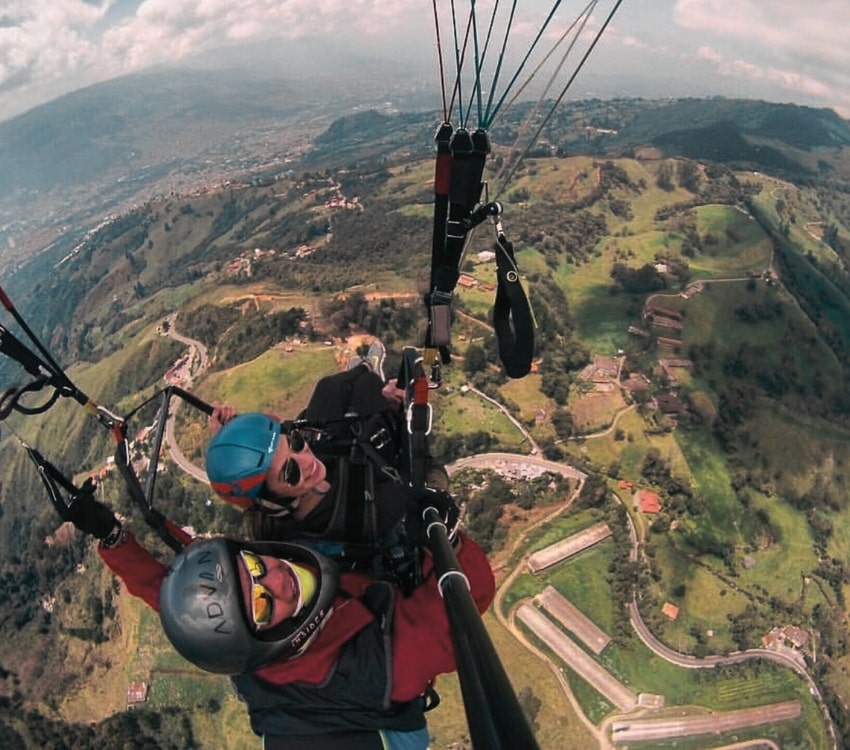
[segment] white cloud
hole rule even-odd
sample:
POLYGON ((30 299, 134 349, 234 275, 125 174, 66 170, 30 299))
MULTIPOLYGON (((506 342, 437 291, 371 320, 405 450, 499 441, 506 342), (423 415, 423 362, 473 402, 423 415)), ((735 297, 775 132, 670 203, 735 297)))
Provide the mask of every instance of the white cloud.
MULTIPOLYGON (((337 49, 357 45, 389 61, 407 60, 414 52, 426 60, 434 45, 434 24, 431 5, 425 0, 125 0, 0 0, 0 120, 70 89, 163 62, 173 62, 220 47, 268 39, 318 38, 329 42, 317 47, 317 55, 332 56, 337 49)), ((844 41, 848 0, 821 0, 807 4, 792 0, 655 0, 650 4, 624 4, 593 56, 591 68, 614 77, 640 72, 648 79, 674 73, 691 82, 696 96, 721 80, 770 87, 767 99, 784 90, 789 98, 848 110, 850 102, 850 45, 844 41)), ((509 36, 508 53, 515 57, 525 52, 554 0, 530 0, 519 7, 509 36)), ((557 38, 585 4, 577 3, 561 9, 546 36, 557 38)), ((437 0, 442 17, 444 51, 451 49, 448 0, 437 0)), ((479 31, 482 36, 495 0, 477 0, 479 31)), ((585 31, 596 30, 612 6, 600 4, 585 31)), ((502 32, 497 25, 494 36, 501 45, 502 32)), ((469 4, 456 0, 458 10, 469 4)))
POLYGON ((310 36, 380 38, 390 35, 408 18, 423 16, 424 4, 415 0, 396 0, 390 3, 379 0, 142 0, 133 12, 116 13, 118 20, 104 30, 104 18, 117 4, 117 0, 102 0, 94 4, 80 0, 11 0, 0 7, 0 92, 8 91, 0 101, 0 118, 56 94, 66 80, 93 82, 134 71, 159 62, 172 62, 224 45, 278 37, 288 39, 310 36))
POLYGON ((846 112, 850 105, 850 47, 846 40, 846 23, 848 8, 846 0, 820 0, 816 3, 801 3, 797 0, 772 0, 768 3, 760 0, 674 0, 673 19, 677 25, 694 33, 704 44, 697 49, 694 56, 701 61, 713 64, 718 75, 766 83, 786 91, 788 96, 814 100, 846 112))
POLYGON ((696 55, 697 59, 710 61, 711 62, 718 63, 722 61, 722 55, 716 50, 707 46, 703 46, 698 49, 696 55))
POLYGON ((758 55, 786 55, 795 59, 806 58, 836 62, 850 62, 850 49, 846 41, 846 27, 848 8, 846 0, 819 0, 815 3, 802 3, 796 0, 692 0, 676 0, 673 11, 673 22, 684 28, 741 43, 758 55))
POLYGON ((3 25, 0 29, 0 65, 4 78, 0 80, 0 86, 10 77, 24 75, 34 80, 55 75, 67 69, 90 63, 93 59, 93 48, 87 38, 88 31, 100 20, 108 8, 108 4, 96 6, 77 0, 64 0, 58 3, 47 0, 33 0, 29 2, 15 2, 4 9, 2 17, 3 25))

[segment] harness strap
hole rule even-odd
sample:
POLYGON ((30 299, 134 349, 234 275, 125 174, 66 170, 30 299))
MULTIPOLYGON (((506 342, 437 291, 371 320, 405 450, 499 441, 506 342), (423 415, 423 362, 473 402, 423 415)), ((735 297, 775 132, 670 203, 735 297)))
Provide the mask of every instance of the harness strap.
POLYGON ((445 363, 449 362, 451 300, 460 274, 459 267, 469 232, 474 224, 469 218, 480 200, 483 187, 482 178, 486 157, 490 150, 490 143, 485 131, 477 130, 473 133, 461 128, 451 134, 451 126, 444 122, 437 134, 438 151, 435 178, 435 202, 434 235, 432 242, 431 288, 426 300, 428 319, 425 348, 439 348, 441 360, 445 363))
POLYGON ((63 521, 68 521, 71 517, 71 508, 77 496, 87 493, 91 495, 94 491, 94 484, 89 479, 81 489, 77 487, 37 450, 27 445, 23 445, 28 455, 36 466, 39 476, 49 496, 51 502, 63 521), (66 500, 62 493, 63 489, 70 494, 70 499, 66 500))
POLYGON ((425 298, 425 304, 428 311, 428 321, 424 345, 427 351, 439 352, 441 358, 448 363, 449 357, 447 345, 443 343, 447 340, 449 324, 447 304, 442 303, 442 298, 433 296, 437 286, 438 271, 444 263, 446 234, 451 186, 452 163, 451 144, 453 128, 450 122, 443 122, 434 138, 437 145, 434 184, 434 208, 430 280, 429 291, 425 298))
POLYGON ((14 359, 23 366, 26 371, 32 375, 37 376, 42 375, 42 368, 49 371, 44 362, 30 350, 6 328, 0 324, 0 352, 14 359))
POLYGON ((61 394, 58 389, 54 389, 52 393, 44 403, 38 406, 27 407, 21 404, 20 399, 27 393, 39 391, 50 383, 50 377, 41 375, 26 385, 18 386, 13 386, 5 390, 0 397, 0 421, 5 420, 14 410, 29 416, 45 412, 57 401, 61 394))
POLYGON ((521 378, 530 372, 534 348, 534 318, 528 299, 522 286, 514 256, 513 244, 507 240, 500 231, 495 246, 497 265, 497 292, 493 310, 493 325, 498 341, 500 358, 509 377, 521 378))
MULTIPOLYGON (((436 352, 443 363, 450 362, 451 303, 460 274, 460 266, 471 230, 489 217, 498 217, 503 208, 496 202, 479 205, 484 186, 483 175, 486 158, 491 149, 487 132, 480 128, 471 133, 462 127, 452 133, 451 123, 443 122, 435 137, 437 151, 434 182, 435 202, 431 265, 430 290, 425 299, 429 317, 425 340, 425 355, 429 366, 437 361, 436 352)), ((497 292, 493 310, 495 332, 498 339, 500 358, 508 375, 513 378, 521 378, 530 371, 534 347, 534 319, 527 297, 521 285, 512 245, 504 236, 497 218, 497 292)), ((440 378, 437 369, 435 383, 440 378)))
POLYGON ((432 411, 428 402, 429 378, 425 371, 423 359, 414 347, 404 347, 402 354, 402 363, 399 381, 405 385, 407 408, 406 415, 408 460, 411 487, 416 488, 425 488, 428 455, 427 436, 431 429, 432 411))
POLYGON ((453 130, 452 125, 448 122, 444 122, 440 127, 435 137, 437 148, 434 183, 435 204, 432 241, 432 258, 430 288, 433 289, 435 284, 435 271, 442 261, 445 244, 445 235, 451 185, 451 174, 452 158, 450 146, 453 130))
POLYGON ((124 482, 130 498, 140 509, 147 525, 157 533, 161 540, 177 554, 181 553, 185 546, 184 542, 173 534, 162 514, 151 506, 131 463, 129 445, 122 426, 115 425, 112 430, 117 442, 114 458, 116 466, 124 482))

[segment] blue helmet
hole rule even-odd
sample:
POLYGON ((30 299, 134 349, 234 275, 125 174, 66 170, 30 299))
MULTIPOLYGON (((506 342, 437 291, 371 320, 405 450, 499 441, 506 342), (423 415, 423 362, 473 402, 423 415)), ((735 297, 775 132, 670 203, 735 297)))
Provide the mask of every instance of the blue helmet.
POLYGON ((258 497, 268 474, 270 464, 280 439, 281 423, 273 418, 261 413, 247 413, 235 417, 229 421, 214 435, 207 448, 205 462, 207 475, 213 489, 225 500, 246 508, 250 507, 258 497))
POLYGON ((237 542, 220 537, 195 541, 172 560, 159 590, 159 615, 164 632, 174 647, 184 658, 207 671, 234 675, 253 671, 273 661, 291 658, 305 649, 319 632, 324 621, 332 612, 338 585, 338 570, 331 560, 303 545, 277 542, 237 542), (244 602, 237 561, 240 550, 277 557, 308 568, 315 576, 315 585, 300 612, 266 631, 255 632, 244 602))

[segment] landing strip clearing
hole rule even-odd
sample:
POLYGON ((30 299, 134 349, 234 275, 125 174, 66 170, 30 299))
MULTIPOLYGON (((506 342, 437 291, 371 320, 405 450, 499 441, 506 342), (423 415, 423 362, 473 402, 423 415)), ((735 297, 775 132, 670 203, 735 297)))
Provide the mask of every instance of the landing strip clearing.
POLYGON ((605 522, 600 522, 559 542, 548 546, 532 554, 528 559, 528 566, 532 573, 536 573, 576 554, 600 542, 610 536, 612 532, 605 522))
POLYGON ((609 643, 611 638, 573 604, 556 590, 553 586, 549 585, 538 595, 541 605, 598 656, 609 643))
POLYGON ((601 694, 623 712, 633 709, 637 703, 637 695, 596 662, 544 615, 531 604, 522 604, 517 611, 517 617, 524 623, 542 640, 568 665, 601 694))
POLYGON ((793 700, 759 707, 723 712, 712 712, 707 714, 677 717, 669 717, 653 719, 624 719, 613 722, 611 726, 612 740, 616 743, 635 742, 683 737, 691 735, 710 734, 717 734, 739 730, 743 728, 791 720, 799 717, 803 711, 799 701, 793 700))

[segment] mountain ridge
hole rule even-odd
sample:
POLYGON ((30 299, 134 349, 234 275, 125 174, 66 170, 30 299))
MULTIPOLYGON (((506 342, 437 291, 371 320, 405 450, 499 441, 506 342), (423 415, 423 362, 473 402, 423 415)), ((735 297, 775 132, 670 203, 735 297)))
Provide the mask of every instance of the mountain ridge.
MULTIPOLYGON (((355 152, 374 160, 425 157, 433 148, 433 132, 441 117, 420 106, 429 98, 424 89, 397 75, 396 84, 364 85, 361 77, 341 71, 281 79, 258 71, 251 75, 235 70, 184 70, 165 67, 86 87, 0 124, 0 253, 14 260, 40 250, 60 225, 92 225, 111 212, 123 210, 158 193, 188 191, 256 170, 266 161, 269 171, 286 169, 303 157, 312 165, 338 166, 355 152), (370 110, 384 118, 364 128, 363 112, 370 110), (343 133, 350 117, 357 126, 343 133), (374 145, 370 153, 364 147, 370 140, 374 145)), ((825 179, 850 176, 850 156, 837 156, 850 146, 850 124, 830 110, 749 100, 715 98, 662 100, 631 99, 571 101, 559 107, 540 137, 552 148, 587 154, 630 155, 637 148, 654 147, 664 156, 684 156, 825 179)), ((490 133, 494 145, 511 146, 531 104, 516 105, 490 133)))
MULTIPOLYGON (((850 690, 841 680, 842 636, 828 627, 844 618, 845 540, 849 504, 835 488, 850 482, 850 452, 845 438, 850 405, 839 397, 848 367, 848 273, 850 213, 842 186, 845 125, 819 110, 788 110, 763 103, 668 102, 666 139, 653 129, 662 112, 659 102, 589 100, 565 107, 507 191, 505 220, 540 321, 541 370, 522 382, 504 382, 488 362, 493 342, 479 343, 493 294, 484 287, 493 263, 473 261, 465 271, 483 283, 457 295, 467 315, 457 321, 459 362, 447 371, 446 409, 438 409, 434 446, 440 455, 476 451, 482 440, 502 440, 498 429, 478 430, 478 415, 459 387, 467 377, 491 391, 533 429, 544 451, 588 470, 605 491, 616 492, 621 481, 654 488, 664 505, 656 519, 642 518, 645 544, 655 553, 641 572, 642 604, 657 632, 688 649, 722 651, 746 646, 778 619, 794 618, 823 634, 820 644, 838 666, 829 672, 836 707, 850 690), (605 420, 586 403, 599 393, 580 374, 599 357, 622 361, 630 382, 651 386, 609 435, 587 440, 573 418, 605 420), (677 339, 644 317, 647 294, 663 288, 682 323, 677 339), (736 583, 721 600, 729 610, 716 622, 698 607, 703 573, 736 583), (810 122, 810 136, 795 141, 768 116, 788 111, 810 122), (738 173, 703 156, 732 136, 738 173), (680 415, 651 406, 678 379, 680 415), (656 611, 663 600, 682 604, 682 622, 666 622, 656 611), (805 598, 790 589, 801 573, 817 582, 805 598), (672 355, 680 362, 673 378, 669 369, 672 355), (689 282, 703 290, 686 298, 689 282), (712 121, 698 113, 719 110, 712 121), (788 537, 791 554, 779 556, 788 537), (817 301, 829 294, 829 310, 817 301)), ((197 385, 203 398, 248 397, 246 408, 288 407, 321 365, 333 366, 329 340, 360 328, 396 344, 415 338, 415 280, 426 275, 432 168, 432 130, 421 115, 369 111, 328 118, 326 127, 303 130, 310 160, 294 159, 283 171, 266 157, 240 162, 226 182, 202 191, 162 193, 104 221, 80 241, 67 238, 3 278, 24 314, 87 390, 108 405, 135 403, 161 383, 162 373, 179 353, 155 331, 168 313, 179 312, 219 360, 197 385), (306 305, 315 334, 285 335, 277 327, 282 314, 306 305)), ((49 504, 30 500, 42 491, 13 438, 1 441, 2 465, 21 470, 3 480, 0 559, 3 700, 62 715, 52 677, 69 686, 130 665, 163 685, 167 680, 147 663, 100 664, 98 644, 118 632, 121 620, 91 604, 111 584, 72 573, 82 561, 100 564, 79 536, 45 548, 57 525, 49 504), (58 657, 81 643, 92 650, 85 668, 58 657), (31 592, 59 595, 55 614, 31 592)), ((108 437, 76 404, 67 399, 47 419, 15 422, 15 430, 56 459, 80 469, 101 463, 108 437)), ((223 510, 167 470, 156 484, 179 521, 207 529, 223 510)), ((169 699, 199 723, 215 723, 220 693, 201 693, 195 704, 176 694, 169 699)), ((519 117, 496 128, 494 158, 504 157, 519 117)), ((180 431, 199 445, 203 440, 203 424, 185 423, 180 431)), ((476 528, 501 526, 489 507, 476 528)), ((625 492, 617 511, 637 513, 625 492)), ((505 524, 516 522, 521 510, 512 505, 505 524)), ((107 479, 105 492, 121 494, 107 479)))

